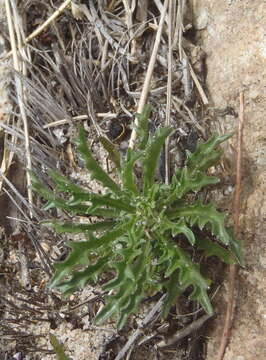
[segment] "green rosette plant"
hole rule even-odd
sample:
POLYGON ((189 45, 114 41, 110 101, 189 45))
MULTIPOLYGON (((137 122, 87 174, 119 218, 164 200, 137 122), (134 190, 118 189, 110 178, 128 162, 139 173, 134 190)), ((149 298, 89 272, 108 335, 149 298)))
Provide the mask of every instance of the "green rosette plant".
POLYGON ((53 191, 48 189, 32 174, 33 188, 48 201, 44 209, 56 208, 62 209, 74 217, 78 215, 87 215, 99 220, 89 224, 51 220, 44 222, 60 233, 84 234, 84 241, 71 241, 67 243, 70 249, 68 257, 63 261, 54 264, 55 272, 51 282, 51 287, 59 289, 63 294, 69 294, 78 289, 83 288, 89 283, 101 280, 103 290, 109 292, 105 299, 105 304, 94 320, 98 324, 113 316, 117 316, 117 327, 121 329, 130 314, 135 313, 144 297, 151 295, 158 291, 166 292, 162 313, 164 317, 168 315, 170 308, 178 296, 186 290, 190 292, 189 298, 200 303, 207 313, 212 314, 213 310, 207 292, 211 282, 200 273, 200 267, 191 257, 191 249, 207 256, 216 256, 226 263, 238 262, 243 263, 239 241, 234 238, 231 231, 224 224, 225 214, 217 211, 214 204, 204 202, 196 195, 203 187, 218 183, 220 179, 207 175, 207 170, 218 162, 222 154, 219 145, 232 135, 214 136, 206 142, 199 144, 193 153, 188 152, 185 165, 173 175, 169 185, 156 182, 155 178, 161 152, 167 138, 172 132, 171 127, 160 128, 151 136, 148 130, 148 123, 150 108, 146 107, 143 113, 138 116, 137 140, 134 149, 129 148, 123 158, 108 139, 100 139, 114 163, 120 179, 117 183, 107 174, 93 157, 88 146, 84 129, 80 128, 77 149, 93 179, 97 180, 106 191, 102 194, 97 194, 80 187, 56 172, 49 174, 56 185, 53 191), (198 239, 194 232, 197 228, 206 230, 198 239), (136 161, 141 170, 141 178, 135 176, 136 161), (206 235, 208 231, 212 234, 211 239, 206 235))

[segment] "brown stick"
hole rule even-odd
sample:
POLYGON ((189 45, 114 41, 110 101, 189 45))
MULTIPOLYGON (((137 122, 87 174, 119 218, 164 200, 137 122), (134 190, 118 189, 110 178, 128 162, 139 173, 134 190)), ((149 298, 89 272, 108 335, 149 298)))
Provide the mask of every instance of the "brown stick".
MULTIPOLYGON (((242 139, 243 135, 244 115, 244 95, 241 91, 240 96, 239 120, 238 127, 237 151, 236 174, 236 183, 234 201, 233 205, 234 213, 234 233, 236 237, 239 237, 240 227, 240 205, 241 183, 242 152, 242 139)), ((225 322, 222 336, 218 353, 217 360, 222 360, 224 356, 226 348, 229 342, 230 338, 231 330, 233 323, 235 307, 236 285, 236 280, 238 268, 236 264, 231 264, 229 270, 229 290, 228 299, 225 322)))

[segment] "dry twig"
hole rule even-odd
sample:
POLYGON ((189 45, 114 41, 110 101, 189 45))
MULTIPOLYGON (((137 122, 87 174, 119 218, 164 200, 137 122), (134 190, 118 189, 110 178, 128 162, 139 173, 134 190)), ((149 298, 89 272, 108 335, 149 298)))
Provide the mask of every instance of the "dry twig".
MULTIPOLYGON (((244 96, 242 91, 240 94, 240 104, 239 115, 237 149, 236 178, 236 183, 234 201, 234 233, 237 238, 239 236, 240 228, 240 205, 241 183, 242 152, 242 140, 243 136, 244 116, 244 96)), ((230 334, 233 323, 235 306, 236 288, 236 278, 238 269, 236 264, 231 264, 229 270, 229 290, 227 306, 224 328, 217 357, 217 360, 222 360, 224 356, 226 348, 229 342, 230 338, 230 334)))

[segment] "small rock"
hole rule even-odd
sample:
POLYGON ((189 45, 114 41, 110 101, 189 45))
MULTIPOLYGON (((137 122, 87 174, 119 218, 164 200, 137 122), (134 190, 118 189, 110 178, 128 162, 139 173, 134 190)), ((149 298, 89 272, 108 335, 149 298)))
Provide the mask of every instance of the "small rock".
POLYGON ((194 26, 196 30, 202 30, 206 28, 208 24, 209 16, 208 12, 206 8, 198 8, 196 14, 195 19, 194 26))

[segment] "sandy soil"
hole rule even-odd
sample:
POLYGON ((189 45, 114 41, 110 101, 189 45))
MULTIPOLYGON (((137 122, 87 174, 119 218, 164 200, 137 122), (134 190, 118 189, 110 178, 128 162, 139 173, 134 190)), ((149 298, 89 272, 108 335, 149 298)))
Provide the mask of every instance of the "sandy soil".
MULTIPOLYGON (((207 64, 208 70, 207 83, 212 105, 216 108, 221 109, 231 105, 238 112, 238 99, 240 90, 244 90, 245 94, 244 164, 243 177, 241 227, 243 244, 246 263, 246 267, 239 272, 239 295, 237 301, 236 316, 230 344, 225 355, 225 360, 262 360, 266 358, 266 345, 265 341, 266 321, 266 276, 265 225, 266 207, 265 203, 266 181, 266 162, 265 151, 266 133, 265 128, 266 94, 266 2, 261 0, 245 1, 238 0, 224 1, 199 0, 194 2, 194 10, 199 22, 199 27, 205 27, 199 31, 203 49, 207 52, 207 64)), ((220 314, 217 318, 209 335, 208 360, 214 359, 221 334, 224 317, 224 305, 219 305, 220 314)), ((228 116, 219 119, 222 128, 228 131, 236 127, 235 118, 228 116)), ((217 301, 225 301, 226 297, 227 284, 224 283, 224 298, 217 301)))

